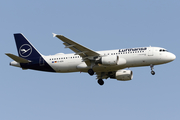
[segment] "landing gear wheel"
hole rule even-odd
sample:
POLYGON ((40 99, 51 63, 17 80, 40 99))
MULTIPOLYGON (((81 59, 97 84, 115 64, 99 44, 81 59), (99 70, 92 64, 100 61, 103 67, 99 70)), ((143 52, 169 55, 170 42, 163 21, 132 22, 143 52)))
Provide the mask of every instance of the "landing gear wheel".
POLYGON ((104 83, 105 82, 101 79, 99 79, 98 82, 99 85, 103 85, 104 83))
POLYGON ((90 76, 94 75, 94 73, 93 69, 89 69, 88 71, 89 75, 92 75, 90 76))
POLYGON ((155 75, 155 72, 153 71, 150 72, 152 73, 150 74, 155 75))
POLYGON ((155 75, 155 72, 153 71, 154 67, 154 65, 152 64, 150 64, 151 72, 152 75, 155 75))

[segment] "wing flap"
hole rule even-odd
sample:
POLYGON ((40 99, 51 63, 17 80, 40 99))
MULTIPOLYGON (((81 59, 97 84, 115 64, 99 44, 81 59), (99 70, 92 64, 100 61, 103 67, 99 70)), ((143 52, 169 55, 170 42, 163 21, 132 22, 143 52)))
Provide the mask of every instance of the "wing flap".
POLYGON ((9 53, 6 53, 6 55, 15 61, 19 63, 27 63, 32 62, 28 60, 17 56, 9 53))

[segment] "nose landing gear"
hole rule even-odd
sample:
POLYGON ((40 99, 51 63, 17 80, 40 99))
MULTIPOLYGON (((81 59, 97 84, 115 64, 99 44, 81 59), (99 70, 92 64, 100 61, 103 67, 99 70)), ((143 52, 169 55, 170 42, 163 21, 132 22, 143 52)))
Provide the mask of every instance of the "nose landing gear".
POLYGON ((155 74, 154 70, 153 72, 154 66, 152 63, 150 66, 151 70, 151 74, 154 75, 155 75, 155 74))
POLYGON ((155 75, 155 72, 153 71, 150 72, 152 73, 150 74, 155 75))

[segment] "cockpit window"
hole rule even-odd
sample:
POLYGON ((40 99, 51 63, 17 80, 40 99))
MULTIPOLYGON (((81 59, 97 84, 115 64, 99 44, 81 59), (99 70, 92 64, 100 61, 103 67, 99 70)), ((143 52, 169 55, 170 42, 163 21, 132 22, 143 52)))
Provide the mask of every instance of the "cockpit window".
POLYGON ((158 50, 161 52, 167 52, 167 50, 163 49, 158 50))

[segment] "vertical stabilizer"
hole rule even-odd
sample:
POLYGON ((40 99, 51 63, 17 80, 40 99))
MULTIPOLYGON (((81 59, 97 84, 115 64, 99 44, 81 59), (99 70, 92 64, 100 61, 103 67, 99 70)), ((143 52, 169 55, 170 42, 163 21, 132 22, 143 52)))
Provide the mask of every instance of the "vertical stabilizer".
POLYGON ((41 55, 34 47, 25 37, 23 34, 19 33, 15 34, 14 35, 15 40, 17 48, 17 49, 19 56, 20 57, 30 60, 32 59, 41 57, 41 55))

